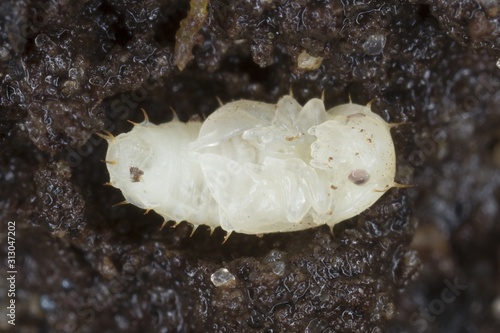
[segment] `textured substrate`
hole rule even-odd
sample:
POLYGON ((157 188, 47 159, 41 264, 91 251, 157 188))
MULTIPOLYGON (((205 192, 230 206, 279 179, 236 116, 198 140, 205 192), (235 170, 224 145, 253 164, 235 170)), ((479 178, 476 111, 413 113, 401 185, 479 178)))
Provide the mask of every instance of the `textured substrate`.
MULTIPOLYGON (((188 1, 36 1, 7 0, 0 3, 0 184, 1 258, 6 258, 6 221, 16 221, 17 284, 15 328, 20 332, 401 332, 498 332, 500 324, 500 211, 500 71, 495 64, 500 57, 500 8, 495 1, 332 1, 195 0, 188 20, 181 24, 190 7, 188 1), (254 236, 233 234, 225 244, 220 229, 212 235, 201 226, 191 238, 188 224, 159 231, 163 219, 130 206, 111 207, 122 199, 119 191, 102 185, 108 178, 103 160, 107 145, 93 133, 106 130, 116 134, 131 129, 126 120, 142 121, 141 106, 155 123, 169 120, 172 108, 184 119, 206 116, 218 107, 217 97, 225 101, 243 98, 275 102, 291 88, 300 103, 324 93, 328 107, 352 100, 361 104, 373 100, 372 109, 391 122, 411 123, 393 130, 398 158, 398 182, 417 184, 412 190, 391 190, 362 215, 337 225, 332 234, 327 226, 295 233, 254 236), (216 288, 210 277, 224 267, 235 279, 216 288), (303 60, 318 61, 307 68, 303 60)), ((2 314, 0 330, 12 330, 2 314)), ((0 294, 6 295, 6 279, 0 279, 0 294)))

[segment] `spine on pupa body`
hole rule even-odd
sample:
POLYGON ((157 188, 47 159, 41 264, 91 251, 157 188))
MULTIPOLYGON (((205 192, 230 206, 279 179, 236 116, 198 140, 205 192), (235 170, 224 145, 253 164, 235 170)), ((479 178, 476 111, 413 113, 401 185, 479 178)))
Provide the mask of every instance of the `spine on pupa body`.
POLYGON ((221 226, 224 230, 252 234, 300 230, 323 224, 333 225, 358 214, 370 206, 387 190, 394 185, 395 155, 389 125, 367 107, 350 103, 325 111, 322 100, 312 99, 302 107, 290 96, 283 96, 277 105, 245 100, 228 103, 209 116, 203 124, 195 122, 185 124, 176 120, 157 126, 146 121, 134 127, 130 133, 122 134, 111 140, 106 160, 117 162, 108 164, 111 185, 121 189, 127 201, 141 208, 154 210, 168 220, 180 221, 185 220, 196 225, 221 226))

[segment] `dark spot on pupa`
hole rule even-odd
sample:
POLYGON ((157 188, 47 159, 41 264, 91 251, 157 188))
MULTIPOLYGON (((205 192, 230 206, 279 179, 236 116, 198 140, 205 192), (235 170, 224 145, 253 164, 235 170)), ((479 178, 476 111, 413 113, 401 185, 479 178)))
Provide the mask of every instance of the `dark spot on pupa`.
POLYGON ((300 138, 303 134, 304 136, 304 133, 298 133, 298 134, 291 136, 285 136, 285 139, 288 141, 293 141, 300 138))
POLYGON ((339 187, 337 187, 333 185, 332 185, 329 187, 333 190, 335 190, 339 187))
POLYGON ((129 168, 130 173, 131 181, 135 183, 136 182, 140 182, 140 179, 143 174, 144 176, 144 172, 138 168, 133 166, 129 168))
POLYGON ((361 169, 357 169, 350 172, 348 179, 352 182, 357 185, 363 185, 368 182, 368 181, 370 178, 370 174, 366 171, 361 169))
POLYGON ((362 113, 353 113, 355 114, 348 115, 347 118, 349 119, 359 117, 365 117, 366 115, 362 113))
MULTIPOLYGON (((353 113, 355 114, 348 115, 346 118, 346 125, 351 119, 355 118, 364 117, 367 115, 360 113, 353 113)), ((353 128, 354 130, 354 127, 353 128)))

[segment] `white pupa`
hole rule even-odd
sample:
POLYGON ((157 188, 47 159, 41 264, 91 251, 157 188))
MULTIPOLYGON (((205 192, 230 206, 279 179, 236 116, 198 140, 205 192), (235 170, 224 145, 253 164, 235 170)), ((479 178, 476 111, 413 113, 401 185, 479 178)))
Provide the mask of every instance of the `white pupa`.
POLYGON ((300 230, 326 224, 330 226, 359 214, 374 203, 390 188, 397 185, 394 180, 396 168, 395 152, 389 124, 367 107, 351 103, 335 107, 326 111, 322 99, 311 99, 303 107, 291 96, 283 96, 276 105, 246 100, 232 102, 220 107, 203 122, 182 123, 176 119, 160 125, 154 125, 147 120, 134 126, 132 131, 116 136, 105 136, 109 144, 106 158, 111 185, 121 190, 127 202, 147 210, 154 210, 167 221, 188 221, 195 226, 206 225, 247 234, 259 234, 300 230))

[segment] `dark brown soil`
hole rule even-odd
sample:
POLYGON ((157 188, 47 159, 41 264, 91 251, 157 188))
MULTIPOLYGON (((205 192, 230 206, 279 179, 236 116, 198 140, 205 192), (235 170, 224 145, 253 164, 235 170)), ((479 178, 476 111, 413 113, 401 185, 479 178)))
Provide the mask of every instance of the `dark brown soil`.
POLYGON ((46 1, 6 0, 0 4, 0 200, 1 308, 7 307, 7 229, 7 221, 16 221, 16 327, 8 324, 3 310, 0 331, 11 332, 496 332, 500 330, 500 88, 500 4, 491 0, 418 1, 290 0, 192 0, 197 10, 181 25, 190 8, 188 1, 161 0, 137 1, 124 0, 46 1), (224 232, 200 227, 192 237, 189 224, 159 230, 163 219, 130 206, 111 206, 123 200, 119 191, 102 185, 109 179, 103 161, 107 144, 94 133, 106 130, 116 134, 131 129, 127 120, 142 121, 141 106, 155 123, 169 121, 173 107, 182 119, 207 116, 218 107, 217 97, 226 102, 242 98, 274 102, 291 90, 301 103, 325 93, 325 103, 330 107, 351 100, 363 104, 373 100, 372 109, 390 122, 410 123, 393 130, 398 158, 398 182, 417 185, 411 189, 392 189, 362 215, 336 225, 332 234, 327 226, 301 232, 257 236, 234 234, 223 244, 224 232), (211 281, 212 274, 224 267, 236 278, 232 283, 217 287, 211 281), (300 54, 324 58, 319 66, 307 69, 297 63, 300 54))

